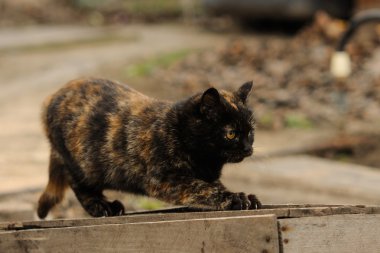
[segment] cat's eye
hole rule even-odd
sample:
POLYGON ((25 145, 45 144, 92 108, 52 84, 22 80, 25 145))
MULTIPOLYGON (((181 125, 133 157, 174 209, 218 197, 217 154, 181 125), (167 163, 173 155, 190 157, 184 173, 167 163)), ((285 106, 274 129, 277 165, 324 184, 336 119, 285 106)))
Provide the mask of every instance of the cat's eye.
POLYGON ((226 134, 227 139, 231 140, 235 138, 236 136, 236 131, 232 130, 228 130, 226 134))

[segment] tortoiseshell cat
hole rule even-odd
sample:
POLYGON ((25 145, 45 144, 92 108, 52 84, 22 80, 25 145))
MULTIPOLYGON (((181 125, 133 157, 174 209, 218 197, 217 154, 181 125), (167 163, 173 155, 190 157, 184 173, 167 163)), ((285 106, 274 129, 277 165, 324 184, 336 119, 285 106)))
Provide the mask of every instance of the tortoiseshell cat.
POLYGON ((85 79, 71 81, 48 99, 44 105, 42 119, 51 147, 48 184, 38 203, 38 217, 45 218, 51 208, 62 200, 66 187, 70 186, 84 209, 94 217, 122 215, 125 207, 118 201, 109 202, 102 193, 106 188, 147 195, 174 204, 214 210, 229 210, 254 209, 262 207, 260 201, 253 195, 229 192, 219 180, 223 164, 230 162, 236 163, 251 155, 254 136, 254 120, 252 112, 246 107, 246 100, 252 88, 252 82, 244 83, 235 93, 210 88, 185 100, 175 103, 152 99, 125 85, 102 79, 85 79))

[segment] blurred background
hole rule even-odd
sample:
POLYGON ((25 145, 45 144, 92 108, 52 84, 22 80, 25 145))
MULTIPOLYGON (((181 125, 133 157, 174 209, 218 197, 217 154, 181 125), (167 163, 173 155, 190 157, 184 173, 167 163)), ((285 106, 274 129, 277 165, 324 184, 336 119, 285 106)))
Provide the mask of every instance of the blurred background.
MULTIPOLYGON (((330 60, 340 38, 348 26, 351 17, 361 11, 380 7, 380 0, 307 0, 240 0, 236 1, 218 0, 0 0, 0 221, 33 219, 38 198, 47 181, 49 148, 39 120, 42 100, 68 81, 80 77, 101 77, 121 81, 148 95, 163 99, 178 100, 211 86, 223 89, 235 89, 247 80, 254 80, 254 90, 249 102, 256 114, 257 126, 254 156, 239 164, 226 166, 222 180, 232 190, 257 194, 264 204, 306 203, 315 204, 380 204, 380 23, 370 23, 360 27, 345 48, 352 61, 352 73, 346 78, 336 78, 330 72, 330 60)), ((164 208, 167 204, 148 198, 107 191, 108 197, 121 199, 128 211, 164 208)), ((70 189, 65 201, 54 210, 52 218, 86 217, 70 189)))

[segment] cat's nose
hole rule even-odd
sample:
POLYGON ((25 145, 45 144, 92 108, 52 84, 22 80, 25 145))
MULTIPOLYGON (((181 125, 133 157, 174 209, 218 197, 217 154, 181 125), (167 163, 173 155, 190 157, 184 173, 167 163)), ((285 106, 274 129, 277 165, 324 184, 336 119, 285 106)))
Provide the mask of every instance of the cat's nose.
POLYGON ((243 151, 248 154, 252 154, 253 150, 253 147, 250 145, 245 145, 243 151))

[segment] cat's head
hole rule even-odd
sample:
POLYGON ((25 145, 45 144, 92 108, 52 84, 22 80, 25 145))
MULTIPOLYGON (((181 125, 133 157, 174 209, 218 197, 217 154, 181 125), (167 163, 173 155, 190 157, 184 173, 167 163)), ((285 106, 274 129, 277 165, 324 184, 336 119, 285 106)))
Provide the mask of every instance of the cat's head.
POLYGON ((208 89, 198 96, 196 108, 197 112, 196 120, 192 121, 191 132, 197 143, 198 148, 200 152, 221 158, 225 162, 240 162, 246 157, 251 156, 253 152, 254 130, 254 126, 255 120, 252 112, 247 106, 247 100, 252 88, 252 82, 247 82, 235 91, 230 92, 213 88, 208 89))

